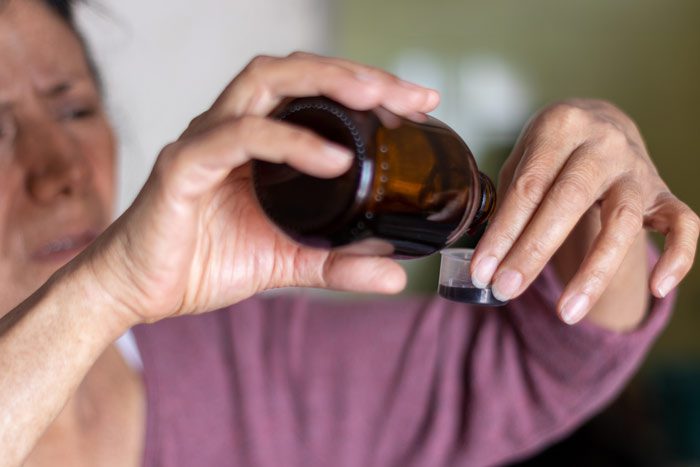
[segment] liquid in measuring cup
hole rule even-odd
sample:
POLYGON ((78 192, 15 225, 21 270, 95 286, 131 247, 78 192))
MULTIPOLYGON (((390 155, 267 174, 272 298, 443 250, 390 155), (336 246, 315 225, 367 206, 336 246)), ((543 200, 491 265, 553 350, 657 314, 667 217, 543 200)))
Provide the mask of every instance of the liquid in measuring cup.
POLYGON ((472 256, 474 250, 465 248, 449 248, 441 251, 441 262, 438 291, 438 294, 442 297, 453 301, 485 306, 501 306, 507 303, 499 300, 494 297, 490 287, 483 289, 478 288, 472 283, 470 275, 470 265, 472 256))

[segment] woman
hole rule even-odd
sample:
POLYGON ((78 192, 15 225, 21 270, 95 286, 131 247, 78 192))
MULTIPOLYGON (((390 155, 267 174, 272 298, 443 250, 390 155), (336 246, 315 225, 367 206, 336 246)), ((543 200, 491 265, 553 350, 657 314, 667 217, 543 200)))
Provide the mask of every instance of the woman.
POLYGON ((209 110, 195 119, 179 140, 163 149, 149 179, 132 206, 112 224, 114 140, 99 97, 97 80, 64 0, 5 1, 0 10, 0 234, 3 318, 0 322, 0 465, 317 465, 492 465, 518 458, 565 434, 612 398, 630 376, 670 314, 668 294, 691 268, 698 235, 698 217, 672 194, 659 177, 631 120, 611 104, 584 99, 551 105, 532 118, 501 173, 502 206, 475 254, 473 275, 483 285, 491 283, 501 298, 514 298, 506 311, 480 310, 439 300, 374 301, 360 304, 321 302, 303 298, 248 299, 272 287, 301 286, 393 293, 404 288, 404 271, 390 259, 359 257, 306 249, 289 242, 269 226, 252 199, 246 162, 252 157, 290 164, 312 175, 331 178, 349 167, 351 154, 304 131, 264 118, 282 97, 325 94, 359 110, 380 106, 418 121, 438 105, 438 94, 372 68, 341 60, 302 54, 282 58, 258 57, 233 81, 209 110), (143 367, 130 367, 112 343, 133 325, 143 367), (648 248, 643 225, 667 234, 667 247, 660 258, 648 248))

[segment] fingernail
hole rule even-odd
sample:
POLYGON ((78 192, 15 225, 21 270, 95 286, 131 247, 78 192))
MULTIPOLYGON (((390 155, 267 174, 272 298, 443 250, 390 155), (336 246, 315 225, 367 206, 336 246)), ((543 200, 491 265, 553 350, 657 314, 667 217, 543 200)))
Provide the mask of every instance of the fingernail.
POLYGON ((584 317, 588 310, 590 300, 587 294, 577 294, 569 299, 562 308, 561 313, 561 317, 564 322, 570 325, 576 324, 578 322, 584 317))
POLYGON ((351 151, 344 147, 333 144, 327 144, 324 149, 325 154, 331 158, 337 160, 338 164, 347 165, 354 159, 354 155, 351 151))
POLYGON ((472 278, 472 282, 474 286, 480 289, 486 288, 490 282, 494 273, 498 265, 498 261, 496 257, 492 256, 487 256, 480 260, 476 266, 472 278))
POLYGON ((658 295, 662 298, 666 296, 676 285, 676 278, 673 276, 668 276, 661 282, 657 288, 658 295))
POLYGON ((492 293, 494 297, 500 301, 506 301, 511 299, 515 294, 519 288, 522 282, 522 276, 519 272, 512 270, 504 270, 498 277, 492 287, 492 293))
POLYGON ((430 89, 432 90, 429 90, 429 97, 427 102, 429 106, 434 107, 438 105, 440 100, 440 96, 438 92, 434 90, 430 89))

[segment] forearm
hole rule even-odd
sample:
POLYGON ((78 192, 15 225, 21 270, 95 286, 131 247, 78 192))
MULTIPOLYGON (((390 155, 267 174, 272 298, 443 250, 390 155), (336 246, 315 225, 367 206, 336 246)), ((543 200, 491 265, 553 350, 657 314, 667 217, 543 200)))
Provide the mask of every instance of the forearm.
POLYGON ((58 273, 32 296, 0 320, 0 439, 0 466, 20 465, 44 431, 56 417, 82 380, 88 370, 107 345, 119 336, 125 328, 110 311, 107 304, 90 295, 89 282, 84 280, 85 272, 67 268, 58 273))
MULTIPOLYGON (((646 315, 649 304, 650 294, 648 283, 649 277, 649 269, 647 263, 647 249, 648 235, 643 230, 634 241, 621 265, 603 294, 585 318, 589 321, 606 329, 617 331, 628 331, 637 327, 646 315)), ((555 255, 552 261, 558 276, 563 284, 568 283, 583 262, 600 231, 600 215, 597 209, 593 208, 581 220, 555 255)))
MULTIPOLYGON (((268 375, 280 364, 287 368, 276 393, 293 394, 295 406, 315 407, 303 428, 317 431, 310 448, 323 450, 327 458, 338 457, 334 450, 348 443, 337 443, 332 434, 341 430, 361 454, 363 446, 375 446, 370 455, 357 457, 377 465, 400 465, 406 461, 404 446, 410 445, 417 465, 505 465, 519 459, 566 435, 612 400, 631 377, 669 317, 672 299, 655 300, 647 319, 632 333, 614 333, 585 322, 572 327, 559 320, 554 301, 564 291, 550 264, 523 295, 499 309, 473 307, 440 299, 356 302, 299 299, 299 304, 280 298, 268 300, 269 308, 233 312, 225 322, 231 331, 230 341, 236 343, 234 359, 258 359, 257 369, 268 375), (268 355, 259 356, 260 339, 271 342, 268 355), (340 406, 353 415, 352 423, 335 409, 340 406), (295 385, 300 380, 313 391, 298 391, 295 385), (355 384, 336 384, 348 380, 355 384), (267 332, 252 332, 259 327, 267 332)), ((241 382, 239 397, 264 407, 268 400, 259 397, 266 378, 249 378, 241 382)), ((278 429, 300 429, 280 421, 278 429)))

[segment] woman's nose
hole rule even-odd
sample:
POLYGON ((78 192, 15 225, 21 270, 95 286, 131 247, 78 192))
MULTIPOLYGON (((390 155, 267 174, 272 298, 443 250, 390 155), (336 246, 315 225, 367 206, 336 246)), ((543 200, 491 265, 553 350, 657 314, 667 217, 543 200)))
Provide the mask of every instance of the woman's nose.
POLYGON ((29 195, 39 203, 49 204, 61 197, 70 197, 82 194, 89 180, 90 174, 90 169, 77 144, 60 122, 47 120, 35 122, 23 132, 21 128, 18 135, 16 148, 19 158, 23 161, 26 168, 26 185, 29 195))

